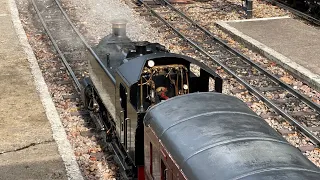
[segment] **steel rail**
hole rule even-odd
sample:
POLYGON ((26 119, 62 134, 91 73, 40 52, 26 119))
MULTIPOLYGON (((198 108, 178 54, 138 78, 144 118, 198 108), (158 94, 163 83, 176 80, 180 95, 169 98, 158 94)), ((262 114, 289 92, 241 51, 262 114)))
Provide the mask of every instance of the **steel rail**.
MULTIPOLYGON (((79 81, 76 77, 73 71, 62 52, 61 51, 58 46, 50 32, 45 22, 42 17, 38 8, 34 0, 32 0, 33 5, 37 13, 42 24, 55 48, 59 54, 62 60, 64 65, 67 69, 68 74, 71 76, 75 84, 76 89, 78 93, 80 93, 82 88, 82 87, 79 81)), ((98 61, 101 66, 109 76, 115 85, 115 80, 111 75, 104 65, 103 65, 101 60, 100 59, 89 45, 81 34, 73 24, 63 9, 60 3, 56 0, 54 0, 63 14, 65 18, 72 27, 72 28, 76 33, 81 40, 81 41, 86 47, 93 56, 98 61)), ((118 161, 122 169, 126 169, 120 159, 118 151, 115 148, 118 146, 114 143, 111 143, 111 146, 109 143, 109 145, 115 154, 116 158, 118 161)), ((127 179, 126 174, 122 174, 122 176, 126 179, 127 179)))
POLYGON ((78 30, 73 24, 67 14, 63 9, 61 5, 58 0, 54 0, 58 6, 60 10, 68 22, 79 37, 84 45, 85 45, 93 57, 97 60, 99 64, 105 72, 109 77, 113 83, 114 84, 116 84, 116 81, 107 69, 103 64, 101 60, 84 38, 78 30))
POLYGON ((229 45, 213 34, 208 30, 203 27, 196 22, 191 19, 182 12, 173 6, 166 0, 161 0, 163 1, 171 8, 180 15, 182 16, 192 24, 202 31, 204 33, 217 42, 222 45, 228 50, 238 56, 243 60, 258 70, 262 72, 273 81, 278 84, 285 89, 301 100, 310 107, 314 109, 319 113, 320 113, 320 106, 312 101, 307 97, 296 90, 287 84, 285 83, 274 75, 269 72, 259 65, 251 60, 246 56, 239 51, 229 46, 229 45))
MULTIPOLYGON (((78 30, 73 24, 66 13, 63 9, 61 5, 58 1, 59 0, 54 0, 58 6, 60 10, 63 14, 66 19, 81 40, 82 42, 93 56, 98 62, 100 65, 104 70, 110 78, 115 85, 115 83, 116 81, 107 69, 102 63, 102 62, 98 56, 96 54, 91 47, 86 41, 82 35, 78 30)), ((115 155, 117 160, 118 160, 120 165, 123 170, 126 170, 125 166, 121 160, 119 156, 119 152, 116 150, 117 146, 116 143, 112 142, 110 146, 112 149, 115 155)), ((124 178, 126 178, 125 176, 124 178)))
POLYGON ((102 67, 114 84, 115 84, 115 80, 108 70, 107 69, 103 64, 101 60, 94 51, 91 47, 86 41, 82 35, 78 30, 73 24, 66 13, 63 9, 61 5, 58 1, 59 0, 54 0, 58 6, 60 10, 61 11, 68 22, 72 27, 73 29, 81 40, 82 42, 93 56, 98 62, 101 67, 102 67))
MULTIPOLYGON (((116 82, 116 81, 114 78, 107 69, 104 65, 101 60, 94 51, 91 47, 86 41, 85 39, 75 26, 73 24, 70 19, 66 13, 63 9, 61 5, 58 1, 59 0, 54 0, 58 6, 60 10, 63 14, 65 18, 72 27, 75 32, 81 40, 83 44, 84 44, 91 54, 97 61, 102 68, 109 77, 115 86, 116 82)), ((121 160, 121 159, 119 156, 119 148, 117 144, 118 143, 112 142, 109 145, 114 153, 116 158, 116 159, 120 165, 124 173, 121 173, 122 177, 125 179, 129 179, 127 176, 126 171, 127 169, 121 160)))
POLYGON ((74 84, 75 82, 75 87, 78 92, 78 94, 81 90, 81 85, 74 72, 67 61, 65 57, 61 51, 47 26, 36 4, 34 0, 32 0, 33 5, 42 24, 53 45, 60 56, 64 65, 67 69, 68 74, 72 77, 74 84))
POLYGON ((149 11, 166 25, 172 29, 175 33, 183 39, 188 42, 196 49, 200 52, 208 57, 212 60, 217 64, 222 67, 225 71, 231 75, 236 79, 243 85, 254 95, 265 103, 271 108, 281 115, 291 124, 298 129, 306 136, 315 144, 319 146, 320 144, 320 139, 316 136, 306 127, 302 125, 295 119, 275 104, 274 103, 255 88, 242 79, 226 66, 208 52, 203 49, 203 48, 199 46, 193 41, 192 40, 181 33, 163 18, 156 12, 146 3, 142 1, 140 1, 149 11))
MULTIPOLYGON (((63 14, 65 18, 72 27, 73 29, 86 47, 94 58, 98 61, 99 65, 103 68, 105 72, 109 77, 114 84, 116 83, 115 79, 114 78, 103 64, 101 60, 94 51, 91 47, 86 41, 85 39, 75 26, 73 24, 70 19, 66 13, 63 9, 61 5, 58 1, 59 0, 54 0, 58 6, 60 10, 63 14)), ((111 142, 109 145, 113 151, 116 157, 116 158, 120 165, 123 171, 124 172, 127 170, 127 169, 121 160, 121 159, 119 156, 119 151, 115 149, 119 148, 117 144, 115 142, 111 142)), ((121 173, 123 174, 121 174, 124 179, 129 179, 126 173, 121 173)))
POLYGON ((320 20, 309 15, 299 11, 295 9, 290 7, 284 3, 279 1, 280 0, 266 0, 266 2, 273 3, 275 3, 277 6, 288 10, 294 14, 300 17, 309 21, 310 21, 316 25, 320 26, 320 20))

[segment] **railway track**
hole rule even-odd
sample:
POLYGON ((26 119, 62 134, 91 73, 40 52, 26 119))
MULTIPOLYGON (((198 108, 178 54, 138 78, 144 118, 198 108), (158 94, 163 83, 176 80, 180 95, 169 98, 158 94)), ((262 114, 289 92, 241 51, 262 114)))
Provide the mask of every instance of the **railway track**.
MULTIPOLYGON (((81 81, 88 75, 87 59, 89 55, 93 56, 96 59, 100 59, 99 58, 81 34, 73 24, 64 10, 58 0, 31 0, 34 8, 40 20, 42 25, 59 56, 64 66, 66 71, 70 77, 75 88, 76 92, 75 96, 79 97, 82 89, 81 81)), ((115 156, 115 160, 121 169, 120 173, 121 179, 128 179, 124 171, 125 167, 120 161, 119 154, 117 146, 113 143, 107 144, 113 152, 115 156)), ((84 111, 79 114, 82 115, 87 115, 91 113, 84 111)), ((68 79, 64 79, 68 85, 68 79)), ((98 129, 97 134, 102 133, 98 129)), ((101 65, 103 68, 104 66, 102 63, 101 65)), ((60 72, 61 68, 57 71, 60 72)), ((101 60, 97 62, 102 62, 101 60)))
POLYGON ((300 11, 295 9, 291 7, 287 4, 279 0, 267 0, 267 2, 277 5, 277 6, 287 10, 291 12, 297 16, 308 21, 309 21, 314 24, 320 26, 320 19, 318 19, 308 14, 301 12, 300 11))
POLYGON ((145 1, 140 2, 151 14, 157 18, 174 32, 178 36, 199 52, 207 57, 218 66, 223 68, 223 69, 240 83, 250 92, 256 97, 267 105, 303 134, 316 146, 320 146, 320 129, 319 125, 320 117, 320 106, 312 101, 307 97, 285 83, 276 76, 267 71, 265 68, 257 64, 249 59, 241 53, 233 48, 191 19, 182 12, 177 9, 166 0, 160 1, 165 4, 165 6, 153 5, 155 4, 150 5, 145 1))
MULTIPOLYGON (((221 40, 217 38, 207 30, 203 28, 195 22, 191 21, 186 15, 176 9, 166 1, 164 1, 167 5, 164 9, 168 10, 159 12, 144 2, 142 2, 149 11, 150 11, 165 24, 169 27, 179 36, 204 55, 211 59, 218 66, 220 66, 242 84, 253 94, 278 113, 310 139, 317 147, 320 143, 319 134, 320 134, 319 121, 320 107, 308 98, 283 82, 260 66, 254 63, 236 50, 231 48, 221 40), (286 94, 286 96, 275 99, 268 98, 270 94, 286 94), (165 16, 175 12, 175 18, 168 20, 165 16), (297 111, 294 107, 298 104, 303 111, 297 111), (195 37, 193 32, 198 33, 195 37)), ((94 58, 98 58, 94 52, 81 35, 73 25, 57 0, 31 0, 53 45, 59 54, 79 94, 81 87, 80 81, 87 73, 86 64, 79 65, 77 62, 82 61, 85 53, 89 51, 94 58)))
POLYGON ((39 18, 43 26, 53 45, 60 57, 68 73, 72 79, 74 86, 79 94, 81 90, 81 81, 87 73, 87 63, 83 60, 86 53, 91 50, 93 52, 91 49, 77 30, 73 25, 63 10, 62 12, 61 6, 58 1, 54 0, 32 0, 32 3, 39 18))

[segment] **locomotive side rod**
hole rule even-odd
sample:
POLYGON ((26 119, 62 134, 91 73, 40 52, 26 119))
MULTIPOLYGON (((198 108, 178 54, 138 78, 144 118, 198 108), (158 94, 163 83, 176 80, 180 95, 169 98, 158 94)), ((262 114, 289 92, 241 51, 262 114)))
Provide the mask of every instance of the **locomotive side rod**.
MULTIPOLYGON (((240 77, 234 72, 224 64, 214 57, 208 52, 206 51, 196 43, 189 38, 182 34, 179 30, 174 27, 162 17, 155 11, 146 3, 143 1, 138 1, 145 6, 152 14, 164 23, 164 24, 170 28, 179 36, 184 40, 188 42, 189 44, 200 52, 208 57, 212 60, 217 64, 222 67, 225 71, 231 75, 236 79, 249 90, 252 94, 265 103, 271 108, 284 117, 288 122, 299 130, 307 137, 316 145, 319 146, 320 144, 320 138, 318 137, 294 118, 282 109, 279 107, 255 88, 240 77)), ((191 21, 193 25, 197 24, 197 23, 193 21, 181 12, 179 10, 180 14, 184 17, 187 17, 188 21, 191 21)), ((317 108, 316 110, 320 111, 320 110, 319 106, 315 104, 314 107, 317 108)), ((172 5, 165 0, 163 1, 170 6, 173 7, 172 5)), ((300 94, 298 97, 304 97, 299 93, 297 94, 300 94)), ((227 46, 228 48, 228 45, 224 43, 225 48, 227 46)), ((232 50, 229 46, 228 50, 232 50)), ((198 28, 202 26, 198 25, 197 25, 198 28)), ((233 51, 237 52, 237 50, 233 50, 233 51)), ((206 32, 210 32, 208 31, 206 30, 206 32)), ((238 55, 239 53, 235 54, 238 55)), ((244 55, 241 56, 245 57, 244 55)))

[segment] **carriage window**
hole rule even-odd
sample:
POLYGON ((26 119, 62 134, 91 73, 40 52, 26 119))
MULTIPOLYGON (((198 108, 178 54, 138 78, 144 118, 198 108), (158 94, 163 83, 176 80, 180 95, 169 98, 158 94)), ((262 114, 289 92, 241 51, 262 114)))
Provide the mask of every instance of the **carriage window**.
POLYGON ((201 76, 200 75, 200 67, 194 64, 190 64, 190 71, 197 77, 201 76))
POLYGON ((158 180, 158 178, 159 180, 161 175, 160 170, 160 160, 159 153, 157 148, 153 147, 152 154, 152 174, 153 172, 152 176, 153 178, 158 180))
POLYGON ((151 176, 152 174, 152 158, 153 160, 152 153, 153 149, 152 148, 152 144, 150 141, 150 167, 149 168, 151 169, 149 169, 151 176))
POLYGON ((211 77, 209 77, 209 91, 215 91, 215 80, 211 77))
POLYGON ((164 163, 162 159, 161 162, 161 180, 167 180, 167 175, 168 169, 167 169, 165 164, 164 163))

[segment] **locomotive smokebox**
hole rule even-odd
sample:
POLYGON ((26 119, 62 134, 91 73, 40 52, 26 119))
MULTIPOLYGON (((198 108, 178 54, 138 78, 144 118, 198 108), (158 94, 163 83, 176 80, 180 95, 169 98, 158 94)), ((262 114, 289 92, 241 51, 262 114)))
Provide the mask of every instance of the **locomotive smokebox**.
POLYGON ((121 19, 116 19, 118 20, 114 20, 110 23, 112 23, 112 32, 114 36, 119 37, 125 37, 126 35, 126 28, 127 20, 121 19))

